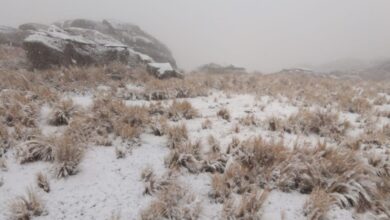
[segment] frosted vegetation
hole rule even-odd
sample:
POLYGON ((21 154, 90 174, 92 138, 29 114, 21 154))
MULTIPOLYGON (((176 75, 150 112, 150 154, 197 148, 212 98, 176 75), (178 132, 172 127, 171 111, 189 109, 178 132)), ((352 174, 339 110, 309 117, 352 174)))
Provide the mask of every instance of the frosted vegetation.
MULTIPOLYGON (((390 219, 390 150, 390 81, 368 81, 298 73, 261 75, 257 74, 207 74, 200 72, 189 74, 182 79, 175 78, 162 80, 148 74, 144 67, 130 68, 122 64, 114 63, 104 66, 57 68, 32 72, 25 69, 0 68, 0 219, 240 219, 244 220, 265 219, 390 219)), ((0 58, 4 63, 19 59, 22 53, 16 49, 0 48, 0 58)))

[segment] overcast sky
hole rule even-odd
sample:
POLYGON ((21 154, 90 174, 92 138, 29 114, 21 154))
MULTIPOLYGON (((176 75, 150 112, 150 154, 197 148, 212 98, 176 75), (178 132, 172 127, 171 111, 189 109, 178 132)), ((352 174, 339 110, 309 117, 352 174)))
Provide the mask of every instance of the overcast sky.
POLYGON ((59 20, 75 18, 83 18, 96 19, 111 18, 131 22, 139 26, 165 43, 172 51, 180 67, 190 69, 202 64, 210 62, 215 62, 223 64, 233 64, 246 67, 251 70, 274 71, 280 68, 312 63, 317 64, 345 58, 373 59, 390 57, 390 0, 0 0, 0 24, 16 26, 24 22, 34 22, 49 23, 59 20))

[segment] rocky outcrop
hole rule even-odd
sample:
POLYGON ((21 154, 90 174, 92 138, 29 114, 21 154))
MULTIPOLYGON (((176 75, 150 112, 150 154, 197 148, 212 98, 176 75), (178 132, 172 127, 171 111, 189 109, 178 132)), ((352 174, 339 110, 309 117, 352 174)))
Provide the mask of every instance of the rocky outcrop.
POLYGON ((94 30, 72 28, 65 30, 52 26, 46 31, 42 31, 36 32, 25 39, 23 46, 25 48, 27 57, 35 68, 46 68, 55 65, 60 65, 64 66, 73 65, 80 65, 103 64, 118 60, 127 63, 130 56, 126 46, 115 40, 94 30))
POLYGON ((170 63, 148 63, 147 66, 147 71, 151 74, 160 79, 165 79, 174 77, 177 78, 183 78, 183 76, 179 71, 174 69, 171 65, 170 63))
POLYGON ((19 30, 26 31, 44 31, 48 29, 49 27, 48 25, 36 23, 27 23, 23 24, 19 26, 19 30))
POLYGON ((169 49, 162 43, 142 30, 136 25, 109 20, 95 21, 84 19, 77 19, 57 22, 50 26, 34 23, 28 23, 20 25, 19 29, 0 26, 0 44, 5 44, 18 46, 22 46, 26 50, 26 54, 33 67, 41 69, 56 65, 64 66, 77 65, 104 64, 114 61, 119 61, 134 66, 142 64, 147 67, 148 72, 159 78, 179 77, 183 76, 176 69, 176 63, 169 49))
POLYGON ((246 73, 246 69, 241 67, 237 67, 233 65, 223 66, 218 64, 212 63, 208 63, 210 64, 206 64, 198 68, 197 71, 200 72, 212 74, 217 74, 234 73, 246 73))
POLYGON ((132 50, 142 55, 146 55, 154 61, 152 62, 163 63, 170 63, 173 68, 176 68, 176 62, 172 55, 171 51, 162 43, 152 36, 143 31, 142 29, 135 25, 129 23, 125 23, 111 20, 104 20, 101 22, 84 19, 76 19, 74 20, 68 20, 61 23, 57 21, 56 25, 60 27, 65 29, 70 28, 79 28, 96 30, 117 40, 128 46, 132 50))

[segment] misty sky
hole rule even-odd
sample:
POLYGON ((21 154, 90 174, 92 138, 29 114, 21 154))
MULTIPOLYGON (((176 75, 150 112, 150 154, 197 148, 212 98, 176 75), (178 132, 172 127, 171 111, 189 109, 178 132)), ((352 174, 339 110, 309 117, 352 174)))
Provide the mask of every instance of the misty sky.
POLYGON ((0 24, 15 26, 25 22, 34 22, 49 23, 59 20, 74 18, 83 18, 96 19, 111 18, 131 22, 139 26, 165 43, 172 51, 180 67, 190 69, 205 63, 214 62, 225 64, 233 64, 246 67, 251 70, 274 71, 280 68, 312 63, 317 64, 347 58, 373 59, 390 57, 390 0, 0 0, 0 24))

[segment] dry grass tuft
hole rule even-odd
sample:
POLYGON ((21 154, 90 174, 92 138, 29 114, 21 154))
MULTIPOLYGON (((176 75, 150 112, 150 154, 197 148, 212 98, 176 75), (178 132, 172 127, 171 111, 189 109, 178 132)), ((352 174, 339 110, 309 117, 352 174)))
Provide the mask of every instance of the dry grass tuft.
POLYGON ((55 153, 56 172, 56 176, 59 178, 63 178, 72 175, 76 174, 78 171, 78 166, 83 156, 83 149, 80 145, 69 138, 65 137, 61 138, 61 139, 57 140, 57 145, 55 153))
POLYGON ((329 137, 334 139, 339 140, 344 137, 345 133, 350 127, 350 123, 346 121, 342 122, 339 121, 339 117, 337 113, 330 113, 332 112, 318 110, 313 112, 306 110, 300 110, 297 114, 290 116, 288 120, 284 123, 286 131, 291 131, 298 134, 303 134, 308 135, 312 133, 316 134, 322 137, 329 137))
POLYGON ((26 95, 22 93, 11 92, 9 95, 5 93, 0 95, 0 121, 9 127, 13 127, 19 125, 31 128, 37 126, 38 107, 36 103, 32 99, 26 95))
POLYGON ((166 165, 171 169, 175 170, 179 170, 181 167, 185 167, 189 172, 193 173, 197 173, 201 171, 202 169, 202 165, 200 153, 200 141, 197 141, 193 143, 189 141, 185 142, 181 142, 179 145, 175 145, 175 149, 172 149, 165 161, 166 165))
POLYGON ((367 99, 359 97, 360 98, 354 98, 350 103, 346 104, 348 106, 347 110, 352 113, 357 113, 362 114, 367 113, 372 109, 372 105, 367 99))
POLYGON ((42 172, 38 172, 36 176, 36 180, 38 187, 42 189, 43 190, 48 193, 49 191, 50 193, 50 185, 46 175, 45 176, 42 172))
POLYGON ((153 134, 157 136, 161 136, 166 134, 168 128, 168 124, 167 119, 166 117, 160 117, 151 123, 151 127, 153 134))
POLYGON ((169 118, 174 121, 177 121, 183 118, 189 120, 187 119, 192 119, 198 116, 199 114, 197 110, 193 107, 191 103, 187 101, 183 101, 179 102, 175 100, 174 100, 171 106, 169 107, 168 112, 168 118, 169 118))
POLYGON ((202 123, 201 125, 202 129, 211 129, 212 127, 212 121, 208 119, 205 119, 202 123))
MULTIPOLYGON (((283 120, 273 116, 274 117, 267 118, 265 121, 265 123, 269 130, 274 131, 283 131, 285 128, 283 121, 283 120)), ((290 131, 287 127, 286 132, 291 132, 291 129, 290 131)))
POLYGON ((167 185, 171 184, 171 181, 173 181, 169 175, 161 178, 157 178, 152 168, 148 167, 144 169, 141 174, 141 178, 144 183, 145 187, 143 194, 146 195, 153 195, 159 191, 163 190, 167 185))
POLYGON ((309 220, 318 220, 327 219, 327 213, 329 210, 333 202, 333 200, 329 194, 325 191, 322 189, 314 189, 309 198, 304 207, 304 211, 305 217, 306 215, 309 220))
POLYGON ((230 121, 231 117, 229 110, 225 108, 221 108, 219 111, 218 109, 217 116, 227 121, 230 121))
POLYGON ((40 160, 45 161, 53 161, 54 159, 54 146, 49 142, 51 141, 35 140, 32 140, 24 142, 17 146, 16 151, 16 155, 20 163, 24 163, 38 161, 40 160))
POLYGON ((121 159, 126 157, 127 151, 124 147, 120 147, 116 146, 115 149, 115 154, 117 159, 121 159))
POLYGON ((11 201, 9 208, 10 212, 10 218, 16 220, 26 220, 30 219, 35 216, 41 216, 46 213, 45 212, 45 208, 43 202, 38 196, 32 189, 28 189, 27 192, 27 196, 21 196, 11 201))
POLYGON ((49 124, 55 126, 57 126, 68 125, 73 114, 77 113, 77 110, 72 100, 63 100, 56 104, 49 117, 49 124))
POLYGON ((5 159, 5 158, 0 157, 0 170, 3 171, 7 171, 8 170, 7 163, 5 159))
POLYGON ((157 198, 145 209, 141 212, 140 217, 143 220, 166 219, 192 219, 194 220, 199 218, 201 213, 202 208, 200 200, 188 189, 177 184, 177 182, 172 182, 156 193, 157 198))
POLYGON ((0 124, 0 158, 4 155, 6 151, 10 148, 12 140, 9 133, 7 128, 2 124, 0 124))
POLYGON ((188 139, 188 133, 187 128, 185 124, 182 124, 173 126, 167 128, 168 140, 168 146, 170 149, 174 149, 181 144, 187 141, 188 139))
POLYGON ((269 192, 264 190, 255 191, 241 196, 241 200, 239 204, 237 204, 232 200, 227 201, 224 205, 223 210, 222 219, 230 219, 232 218, 242 220, 261 220, 262 216, 262 211, 261 209, 267 197, 269 192))
POLYGON ((239 119, 239 123, 242 125, 247 126, 254 126, 258 125, 258 121, 254 114, 247 114, 247 115, 239 119))

